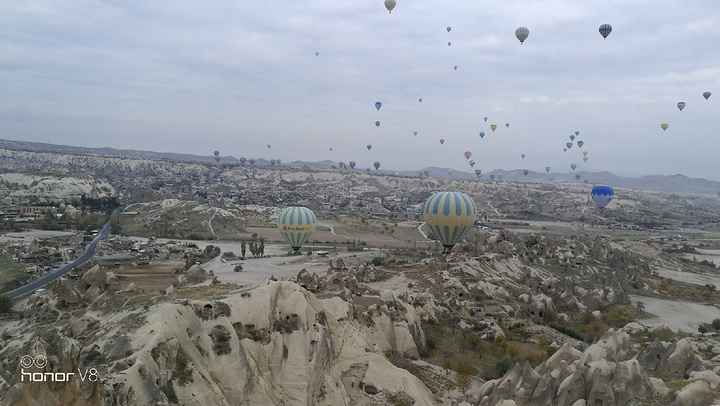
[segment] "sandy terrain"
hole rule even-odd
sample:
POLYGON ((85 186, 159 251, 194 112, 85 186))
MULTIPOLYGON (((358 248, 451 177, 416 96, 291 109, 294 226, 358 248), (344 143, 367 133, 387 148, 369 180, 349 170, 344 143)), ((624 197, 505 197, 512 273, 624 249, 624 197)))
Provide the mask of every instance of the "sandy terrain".
POLYGON ((656 315, 662 315, 653 318, 638 320, 642 325, 649 326, 663 325, 674 331, 682 331, 690 333, 697 333, 699 324, 702 323, 710 323, 715 319, 720 317, 720 311, 717 307, 702 303, 662 299, 632 295, 631 294, 630 298, 634 306, 639 301, 645 305, 644 311, 656 315))

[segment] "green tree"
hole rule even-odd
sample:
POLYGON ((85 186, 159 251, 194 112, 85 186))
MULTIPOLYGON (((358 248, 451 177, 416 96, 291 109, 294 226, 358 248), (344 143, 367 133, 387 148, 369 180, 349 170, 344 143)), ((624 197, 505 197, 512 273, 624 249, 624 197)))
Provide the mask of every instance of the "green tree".
POLYGON ((241 254, 243 259, 245 258, 247 245, 247 241, 245 237, 242 237, 240 242, 241 244, 241 254))
POLYGON ((0 294, 0 314, 10 313, 14 303, 13 298, 6 294, 2 294, 1 296, 0 294))
POLYGON ((265 244, 265 240, 264 237, 261 236, 259 240, 259 244, 258 248, 259 256, 263 257, 264 255, 265 244))

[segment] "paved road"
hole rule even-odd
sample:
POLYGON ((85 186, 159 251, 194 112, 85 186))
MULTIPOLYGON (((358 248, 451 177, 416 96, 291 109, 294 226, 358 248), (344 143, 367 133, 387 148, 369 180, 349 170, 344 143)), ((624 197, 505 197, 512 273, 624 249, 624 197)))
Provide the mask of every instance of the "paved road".
MULTIPOLYGON (((40 278, 21 287, 7 293, 10 297, 15 298, 34 291, 61 277, 76 267, 82 265, 93 257, 95 253, 97 245, 109 235, 111 227, 109 220, 103 227, 99 233, 87 247, 83 255, 72 262, 59 268, 54 272, 47 274, 40 278)), ((113 214, 115 215, 120 213, 123 208, 121 207, 115 210, 113 214)))

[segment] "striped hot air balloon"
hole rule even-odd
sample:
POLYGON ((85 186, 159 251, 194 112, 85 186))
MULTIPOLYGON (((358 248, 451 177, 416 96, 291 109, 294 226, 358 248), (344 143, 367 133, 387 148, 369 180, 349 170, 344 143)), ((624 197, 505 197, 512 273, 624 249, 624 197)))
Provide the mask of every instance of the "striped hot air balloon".
POLYGON ((450 252, 455 244, 462 238, 473 225, 476 219, 476 207, 472 199, 468 196, 462 193, 456 192, 438 192, 429 197, 424 205, 423 214, 424 220, 430 227, 435 235, 445 248, 445 252, 450 252))
POLYGON ((303 243, 305 243, 315 229, 316 225, 316 216, 311 210, 305 207, 294 206, 285 208, 278 217, 277 222, 277 226, 281 234, 290 245, 294 251, 298 251, 303 243))
POLYGON ((599 185, 594 187, 591 191, 591 196, 593 200, 596 204, 600 210, 604 209, 610 202, 614 197, 614 192, 612 188, 608 186, 604 185, 599 185))

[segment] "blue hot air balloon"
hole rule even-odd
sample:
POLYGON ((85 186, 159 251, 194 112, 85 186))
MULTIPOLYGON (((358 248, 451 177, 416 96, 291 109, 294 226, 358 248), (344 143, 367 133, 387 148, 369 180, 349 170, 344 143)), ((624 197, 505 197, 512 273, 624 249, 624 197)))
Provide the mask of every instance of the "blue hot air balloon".
POLYGON ((379 127, 380 123, 380 121, 376 121, 375 123, 376 127, 379 127))
POLYGON ((614 197, 614 192, 612 188, 608 186, 604 185, 598 185, 593 188, 591 192, 591 196, 593 200, 600 210, 604 209, 614 197))
POLYGON ((293 250, 297 252, 303 244, 310 236, 315 229, 316 225, 316 218, 314 213, 306 207, 294 206, 283 210, 278 217, 277 222, 277 226, 281 234, 290 245, 293 250))
POLYGON ((485 134, 484 132, 480 132, 479 135, 481 138, 481 139, 484 138, 485 134))
POLYGON ((686 104, 687 103, 680 101, 682 102, 678 102, 677 105, 678 109, 681 111, 685 108, 686 104))
POLYGON ((379 110, 380 110, 381 106, 382 108, 382 103, 379 101, 378 100, 375 104, 376 109, 379 110))
POLYGON ((584 146, 584 141, 580 140, 576 142, 578 143, 577 144, 579 148, 582 148, 583 144, 584 146))
POLYGON ((472 199, 468 196, 462 193, 456 192, 438 192, 429 197, 426 202, 423 209, 423 216, 425 221, 430 227, 435 235, 445 248, 445 252, 450 252, 452 248, 470 229, 473 225, 476 219, 476 207, 472 199))
POLYGON ((711 92, 707 91, 703 93, 703 96, 707 101, 711 95, 711 92))
POLYGON ((606 39, 608 35, 612 32, 612 26, 609 24, 602 24, 599 28, 599 33, 604 37, 602 38, 606 39))

